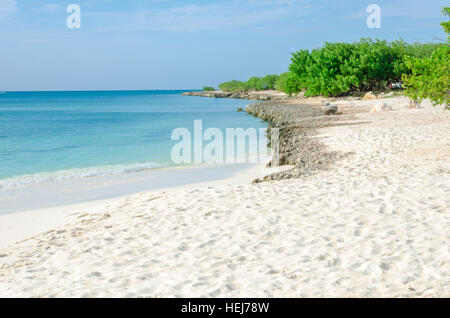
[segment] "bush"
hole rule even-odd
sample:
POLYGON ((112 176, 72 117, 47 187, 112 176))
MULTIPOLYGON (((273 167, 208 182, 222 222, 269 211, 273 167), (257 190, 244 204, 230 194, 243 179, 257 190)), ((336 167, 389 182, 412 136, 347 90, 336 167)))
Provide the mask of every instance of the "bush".
POLYGON ((412 70, 412 74, 403 76, 406 88, 406 95, 414 99, 424 99, 429 98, 435 105, 440 104, 444 104, 447 109, 450 109, 449 103, 450 87, 450 46, 445 46, 435 50, 431 56, 422 59, 410 57, 406 57, 405 60, 407 64, 412 70))
POLYGON ((223 91, 228 92, 247 91, 246 86, 244 82, 238 81, 233 80, 233 81, 226 82, 219 84, 219 88, 223 91))
MULTIPOLYGON (((450 32, 450 21, 444 21, 446 22, 442 22, 441 24, 444 29, 444 30, 448 35, 450 32)), ((450 18, 450 7, 444 7, 442 11, 442 12, 445 16, 449 16, 450 18)))
POLYGON ((203 89, 205 91, 215 91, 215 88, 208 86, 204 86, 203 89))
POLYGON ((297 77, 293 75, 294 74, 290 72, 286 72, 281 74, 278 78, 276 82, 275 87, 276 90, 284 92, 290 96, 293 94, 298 92, 297 87, 299 87, 299 84, 297 80, 297 77))
MULTIPOLYGON (((408 68, 411 68, 411 73, 402 75, 406 88, 406 95, 414 99, 424 99, 428 98, 432 101, 434 105, 440 104, 444 104, 446 109, 450 109, 449 101, 450 93, 450 47, 448 43, 434 50, 430 56, 422 57, 406 56, 404 60, 408 68)), ((449 22, 443 22, 442 24, 447 34, 450 33, 450 27, 449 22)), ((450 8, 444 8, 443 12, 450 17, 450 8)))
POLYGON ((234 80, 232 81, 221 83, 219 86, 220 89, 227 92, 231 92, 244 91, 255 90, 259 91, 264 90, 271 90, 275 89, 275 85, 279 75, 274 74, 272 75, 268 75, 264 77, 251 77, 248 81, 244 82, 234 80))
POLYGON ((386 41, 367 39, 353 43, 327 43, 322 47, 311 51, 302 50, 293 54, 289 68, 291 75, 284 79, 289 85, 284 84, 286 93, 290 94, 306 90, 305 96, 337 96, 356 91, 382 90, 386 82, 400 81, 403 74, 411 72, 405 63, 404 57, 406 54, 414 56, 428 56, 441 44, 418 44, 410 45, 401 40, 390 43, 386 41))
POLYGON ((290 75, 290 72, 287 72, 280 74, 275 84, 275 89, 279 91, 285 91, 287 86, 287 82, 290 75))
POLYGON ((259 80, 258 85, 259 83, 258 88, 260 90, 274 90, 275 88, 276 82, 278 79, 278 75, 274 74, 270 75, 267 75, 261 79, 259 80))

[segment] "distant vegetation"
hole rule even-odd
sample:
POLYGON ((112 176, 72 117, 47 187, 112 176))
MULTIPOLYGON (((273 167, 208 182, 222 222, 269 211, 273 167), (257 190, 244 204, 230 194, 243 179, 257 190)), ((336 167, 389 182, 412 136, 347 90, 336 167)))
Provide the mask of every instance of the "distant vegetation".
POLYGON ((255 90, 259 91, 264 90, 275 90, 276 82, 279 76, 275 74, 273 75, 268 75, 264 77, 251 77, 248 81, 244 82, 233 80, 234 81, 225 82, 219 85, 219 88, 224 91, 231 92, 244 91, 255 90))
MULTIPOLYGON (((429 98, 436 103, 448 103, 449 97, 449 79, 450 73, 449 40, 445 43, 419 43, 409 44, 401 40, 391 42, 375 39, 363 39, 358 42, 350 43, 325 43, 323 47, 311 50, 303 50, 293 53, 288 72, 278 75, 268 75, 264 77, 253 77, 244 82, 234 80, 220 84, 219 88, 224 91, 231 92, 255 90, 277 90, 282 91, 290 95, 304 92, 306 96, 340 96, 355 92, 374 90, 384 90, 387 83, 405 81, 407 95, 415 99, 429 98)), ((450 31, 450 22, 443 22, 442 25, 448 34, 450 31)), ((444 8, 443 13, 450 17, 450 8, 444 8)))
POLYGON ((204 86, 203 89, 205 91, 215 91, 215 88, 213 87, 208 86, 204 86))
POLYGON ((293 53, 288 72, 277 75, 268 75, 264 77, 253 77, 244 82, 234 80, 220 84, 219 88, 224 91, 231 92, 255 90, 277 90, 282 91, 290 95, 304 91, 306 96, 339 96, 358 91, 383 90, 387 83, 401 81, 403 74, 412 74, 410 61, 406 57, 421 59, 430 57, 437 48, 446 47, 444 43, 408 44, 402 40, 391 42, 368 39, 363 39, 354 43, 326 43, 323 47, 309 51, 303 50, 293 53))

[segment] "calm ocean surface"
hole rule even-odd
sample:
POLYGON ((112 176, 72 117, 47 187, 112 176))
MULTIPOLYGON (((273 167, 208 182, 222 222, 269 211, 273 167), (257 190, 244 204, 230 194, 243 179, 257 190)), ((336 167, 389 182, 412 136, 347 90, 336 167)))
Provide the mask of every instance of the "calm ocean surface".
POLYGON ((170 159, 172 147, 178 142, 170 139, 172 130, 179 127, 186 127, 193 133, 193 121, 199 119, 203 120, 203 130, 210 127, 220 128, 225 136, 225 128, 265 128, 266 124, 243 113, 236 112, 236 107, 244 107, 250 101, 230 99, 221 99, 181 96, 181 91, 94 91, 90 92, 14 92, 0 93, 0 187, 7 187, 56 179, 75 178, 124 173, 174 165, 170 159))

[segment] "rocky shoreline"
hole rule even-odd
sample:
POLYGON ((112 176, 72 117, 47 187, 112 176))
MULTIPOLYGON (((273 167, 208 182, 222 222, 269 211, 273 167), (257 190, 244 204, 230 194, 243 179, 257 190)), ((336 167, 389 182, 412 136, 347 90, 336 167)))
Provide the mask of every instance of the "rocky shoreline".
MULTIPOLYGON (((268 138, 270 141, 271 135, 271 130, 275 128, 279 128, 279 166, 288 165, 294 166, 290 169, 275 173, 254 181, 256 183, 266 181, 296 178, 312 175, 322 170, 328 169, 337 161, 349 155, 349 154, 331 151, 316 137, 318 128, 338 125, 340 120, 339 116, 325 116, 318 105, 303 103, 297 103, 289 101, 270 101, 266 102, 260 102, 251 104, 246 107, 246 112, 251 115, 259 118, 268 122, 268 138)), ((272 166, 272 161, 267 165, 272 166)))
MULTIPOLYGON (((195 91, 182 93, 182 95, 216 98, 234 98, 260 101, 247 106, 245 110, 248 114, 268 122, 268 139, 271 139, 271 129, 279 128, 279 166, 289 165, 293 168, 270 174, 262 179, 255 179, 254 183, 303 177, 312 175, 320 171, 330 168, 335 162, 348 155, 331 151, 316 137, 318 128, 337 125, 342 116, 325 116, 322 107, 325 102, 333 99, 293 97, 289 98, 286 94, 276 91, 271 91, 225 92, 219 90, 215 91, 195 91)), ((272 167, 272 161, 267 166, 272 167)))
MULTIPOLYGON (((377 96, 371 91, 360 97, 351 96, 343 98, 325 98, 321 97, 305 98, 302 93, 295 97, 289 97, 285 94, 277 91, 254 91, 230 93, 219 90, 215 91, 196 91, 183 93, 182 95, 218 98, 235 98, 260 101, 249 105, 244 110, 249 114, 268 122, 268 139, 271 139, 271 129, 279 128, 279 166, 289 165, 293 168, 271 174, 261 179, 254 180, 255 183, 267 181, 289 179, 309 176, 332 167, 335 162, 352 154, 349 153, 339 153, 328 149, 317 137, 319 128, 349 124, 347 120, 353 119, 353 115, 360 112, 376 111, 377 101, 384 98, 392 97, 393 92, 386 94, 382 93, 377 96), (349 108, 343 104, 357 102, 360 106, 354 105, 349 108)), ((267 166, 272 167, 272 161, 267 166)), ((237 111, 244 111, 238 107, 237 111)))
POLYGON ((214 91, 195 91, 185 92, 181 95, 188 96, 206 97, 215 98, 231 98, 253 100, 259 100, 263 101, 272 100, 283 100, 288 99, 288 96, 284 93, 276 91, 267 90, 263 91, 248 91, 230 92, 226 92, 219 90, 214 91))

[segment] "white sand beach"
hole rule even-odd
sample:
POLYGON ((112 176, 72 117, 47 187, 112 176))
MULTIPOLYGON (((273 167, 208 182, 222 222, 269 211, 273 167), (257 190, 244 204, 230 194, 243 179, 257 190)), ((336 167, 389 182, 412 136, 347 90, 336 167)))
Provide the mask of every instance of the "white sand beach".
MULTIPOLYGON (((394 110, 376 113, 366 111, 356 112, 351 124, 320 129, 320 137, 330 149, 354 153, 330 169, 306 178, 250 184, 249 175, 244 179, 141 193, 109 201, 0 216, 1 241, 0 252, 0 297, 345 297, 450 297, 450 112, 432 106, 425 101, 419 109, 407 109, 407 98, 384 99, 394 110)), ((343 110, 368 110, 374 101, 338 102, 343 110)))

